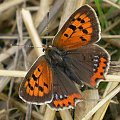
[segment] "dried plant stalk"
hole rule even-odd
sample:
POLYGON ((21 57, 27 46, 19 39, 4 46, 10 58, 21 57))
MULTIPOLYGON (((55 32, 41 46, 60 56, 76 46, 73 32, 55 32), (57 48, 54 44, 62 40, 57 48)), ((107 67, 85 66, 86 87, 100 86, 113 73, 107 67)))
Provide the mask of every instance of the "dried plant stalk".
POLYGON ((54 120, 55 115, 56 111, 55 110, 51 110, 48 106, 46 109, 46 110, 43 120, 54 120))
POLYGON ((82 120, 87 113, 92 109, 93 109, 95 105, 96 105, 98 101, 96 100, 99 100, 98 90, 97 89, 95 90, 88 90, 84 91, 82 95, 83 95, 83 99, 84 99, 82 102, 78 103, 77 107, 76 105, 75 114, 75 120, 82 120))
POLYGON ((28 0, 11 0, 6 2, 5 2, 2 4, 0 4, 0 13, 10 8, 15 6, 16 5, 20 4, 28 0))
POLYGON ((90 110, 82 120, 89 120, 87 119, 91 118, 92 115, 100 108, 109 100, 115 96, 119 91, 120 93, 120 85, 117 86, 117 87, 104 98, 92 109, 90 110))
MULTIPOLYGON (((19 102, 11 98, 10 99, 10 103, 14 105, 15 107, 19 108, 19 110, 23 111, 21 112, 26 112, 27 107, 19 102)), ((32 117, 34 117, 34 118, 39 120, 43 120, 43 116, 39 113, 35 111, 32 111, 32 117)), ((9 98, 5 95, 6 94, 0 93, 0 94, 0 99, 1 99, 5 101, 9 98)))
POLYGON ((22 9, 21 13, 22 11, 22 16, 27 29, 30 36, 33 44, 35 48, 37 55, 40 56, 44 55, 43 48, 42 47, 42 43, 36 30, 33 23, 32 18, 28 10, 22 9))

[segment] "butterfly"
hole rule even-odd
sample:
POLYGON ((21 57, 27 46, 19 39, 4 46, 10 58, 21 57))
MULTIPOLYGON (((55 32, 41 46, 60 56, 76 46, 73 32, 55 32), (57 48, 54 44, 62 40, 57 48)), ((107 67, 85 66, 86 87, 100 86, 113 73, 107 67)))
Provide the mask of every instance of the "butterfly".
POLYGON ((53 41, 52 45, 49 45, 45 50, 45 55, 42 56, 37 59, 28 72, 25 77, 20 86, 19 93, 20 98, 24 101, 29 103, 41 105, 43 104, 47 104, 51 108, 57 110, 72 108, 74 108, 78 102, 82 101, 82 95, 77 88, 76 89, 75 83, 79 84, 83 83, 89 86, 94 87, 97 85, 98 81, 102 80, 101 79, 105 80, 105 75, 107 72, 109 65, 110 57, 106 50, 94 43, 98 42, 100 39, 100 35, 101 31, 99 22, 96 14, 93 8, 88 5, 84 5, 74 12, 67 21, 61 29, 57 34, 53 40, 53 41))

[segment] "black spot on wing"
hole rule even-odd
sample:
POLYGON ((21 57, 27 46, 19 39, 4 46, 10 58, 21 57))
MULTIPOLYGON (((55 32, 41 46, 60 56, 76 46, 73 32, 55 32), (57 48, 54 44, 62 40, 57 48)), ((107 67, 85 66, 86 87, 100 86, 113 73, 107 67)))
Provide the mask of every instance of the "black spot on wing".
POLYGON ((39 73, 40 71, 40 69, 38 68, 39 73))
POLYGON ((68 34, 64 34, 65 37, 68 37, 68 34))
POLYGON ((63 107, 65 107, 65 104, 63 102, 63 107))
POLYGON ((88 31, 85 29, 83 29, 82 32, 86 34, 88 34, 88 31))
POLYGON ((101 77, 103 74, 103 72, 100 72, 101 77))
POLYGON ((74 31, 76 30, 76 26, 72 25, 71 25, 68 27, 74 31))
POLYGON ((81 21, 81 18, 77 18, 78 21, 81 21))
POLYGON ((29 82, 30 80, 28 77, 27 81, 29 82))
POLYGON ((37 78, 34 74, 33 75, 32 73, 32 77, 36 82, 37 78))
POLYGON ((80 38, 82 41, 86 41, 86 39, 85 38, 81 36, 80 38))
POLYGON ((43 91, 43 87, 39 86, 38 88, 42 93, 43 91))
POLYGON ((43 91, 43 87, 39 86, 36 82, 35 85, 35 87, 39 87, 38 88, 42 93, 43 91))
POLYGON ((36 82, 35 85, 35 87, 38 87, 39 86, 36 82))
POLYGON ((71 102, 68 102, 69 105, 71 105, 71 102))
POLYGON ((83 30, 83 27, 81 26, 77 27, 81 30, 83 30))
POLYGON ((83 20, 81 20, 81 23, 85 23, 85 21, 83 20))
POLYGON ((105 61, 104 64, 107 64, 107 61, 105 61))
POLYGON ((29 82, 28 85, 31 91, 32 89, 33 91, 33 88, 30 84, 29 82))
POLYGON ((102 67, 104 69, 107 67, 102 67))
POLYGON ((48 89, 48 85, 44 82, 44 87, 45 85, 48 89))

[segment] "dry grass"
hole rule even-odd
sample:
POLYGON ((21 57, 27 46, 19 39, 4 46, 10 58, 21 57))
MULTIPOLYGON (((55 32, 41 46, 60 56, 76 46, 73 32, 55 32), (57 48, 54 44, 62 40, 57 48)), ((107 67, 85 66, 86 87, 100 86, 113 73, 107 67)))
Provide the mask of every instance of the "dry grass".
POLYGON ((84 0, 76 0, 72 1, 64 0, 57 1, 49 0, 41 0, 39 4, 39 0, 23 1, 25 0, 6 0, 0 6, 1 16, 5 16, 0 20, 0 63, 1 61, 0 68, 0 101, 0 120, 9 119, 24 119, 28 120, 30 119, 39 120, 37 119, 44 120, 52 120, 54 119, 71 120, 75 118, 75 120, 88 120, 86 119, 97 120, 108 119, 108 117, 113 117, 109 119, 119 118, 118 106, 120 106, 119 101, 120 84, 119 86, 120 78, 120 56, 119 52, 120 44, 120 40, 119 29, 117 28, 120 24, 119 16, 120 12, 118 11, 118 14, 107 17, 107 10, 112 9, 110 12, 114 14, 120 9, 120 3, 114 3, 110 1, 106 0, 102 2, 103 6, 102 8, 105 12, 103 20, 100 14, 101 12, 99 7, 100 3, 96 0, 95 1, 91 0, 88 3, 84 0), (102 90, 100 87, 96 90, 85 90, 83 94, 85 100, 77 105, 74 113, 73 110, 66 110, 57 112, 52 110, 48 107, 44 106, 40 106, 33 105, 32 110, 30 105, 26 105, 22 101, 18 96, 18 90, 20 83, 22 79, 25 75, 31 64, 29 66, 28 62, 33 63, 36 58, 44 54, 42 48, 42 44, 41 42, 44 37, 48 40, 53 37, 56 33, 58 29, 60 29, 69 16, 78 8, 85 3, 87 3, 95 8, 98 14, 101 22, 102 30, 102 42, 100 43, 104 48, 108 50, 112 58, 115 62, 111 61, 111 65, 108 73, 109 73, 106 77, 108 84, 103 83, 102 90), (109 107, 113 105, 117 112, 111 113, 113 109, 109 107), (16 44, 16 42, 21 46, 10 46, 10 44, 16 44), (111 104, 111 103, 111 99, 119 105, 111 104), (31 41, 34 47, 34 51, 32 47, 26 47, 31 45, 31 41), (49 10, 49 19, 46 15, 49 10), (46 35, 49 32, 50 36, 46 35), (112 19, 113 16, 115 20, 112 19), (108 114, 112 114, 111 116, 108 114), (61 18, 61 20, 58 19, 61 18))

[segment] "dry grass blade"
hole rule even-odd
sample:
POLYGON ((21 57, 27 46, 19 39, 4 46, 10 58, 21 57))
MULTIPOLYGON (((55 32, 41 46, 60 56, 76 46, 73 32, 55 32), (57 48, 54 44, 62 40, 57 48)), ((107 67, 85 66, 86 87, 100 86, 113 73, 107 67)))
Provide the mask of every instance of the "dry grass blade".
POLYGON ((70 120, 73 120, 69 110, 61 110, 60 112, 59 110, 62 120, 68 120, 66 119, 70 120))
MULTIPOLYGON (((26 71, 22 71, 12 70, 0 70, 0 76, 4 76, 17 77, 26 77, 24 76, 28 73, 26 71)), ((106 80, 101 81, 104 82, 112 82, 112 81, 116 82, 120 82, 120 76, 118 75, 107 75, 106 78, 106 80)))
POLYGON ((36 28, 37 28, 45 16, 48 12, 50 8, 51 3, 52 5, 53 0, 42 0, 44 1, 40 1, 40 5, 39 9, 33 18, 34 18, 34 24, 36 28))
MULTIPOLYGON (((93 118, 93 120, 100 119, 98 120, 102 120, 110 103, 110 100, 108 100, 95 114, 93 118)), ((117 82, 109 82, 109 84, 107 86, 105 91, 103 95, 103 99, 106 95, 107 97, 107 94, 111 92, 113 89, 117 87, 119 83, 117 82)), ((119 80, 120 80, 120 79, 119 78, 119 80)))
POLYGON ((40 105, 40 113, 43 114, 45 113, 46 109, 46 105, 42 105, 41 107, 40 105))
POLYGON ((24 9, 22 9, 21 13, 22 11, 22 16, 27 29, 32 41, 32 42, 34 46, 38 46, 41 48, 35 48, 36 52, 38 56, 42 56, 44 54, 41 41, 35 28, 33 23, 32 18, 29 12, 30 11, 28 11, 24 9))
POLYGON ((88 120, 101 106, 102 108, 102 104, 103 105, 109 100, 115 96, 119 91, 120 93, 120 85, 117 86, 117 87, 104 98, 90 111, 86 114, 86 116, 81 120, 88 120))
MULTIPOLYGON (((10 84, 8 96, 7 103, 7 110, 6 108, 7 111, 6 120, 9 120, 9 108, 10 104, 9 103, 12 93, 12 92, 14 81, 12 80, 11 79, 10 84)), ((18 58, 18 52, 19 52, 17 48, 15 55, 14 62, 13 67, 14 65, 13 69, 16 69, 18 58)))
MULTIPOLYGON (((25 119, 25 113, 27 114, 26 119, 52 120, 61 118, 63 120, 72 120, 74 115, 76 120, 88 120, 86 119, 99 120, 105 119, 109 117, 117 119, 117 118, 112 110, 118 111, 111 108, 111 105, 118 106, 116 105, 119 95, 117 94, 120 90, 120 75, 119 68, 120 64, 112 64, 114 59, 116 61, 120 59, 119 53, 120 43, 119 26, 120 22, 119 18, 120 10, 120 4, 119 6, 120 1, 104 0, 101 2, 97 0, 93 2, 94 1, 78 0, 71 1, 65 0, 24 0, 2 0, 0 6, 0 15, 1 19, 0 20, 0 61, 2 65, 0 72, 0 92, 0 96, 1 102, 0 100, 0 119, 5 119, 6 116, 7 119, 21 119, 21 118, 25 119), (84 4, 88 4, 94 8, 100 19, 101 27, 103 31, 102 34, 102 40, 98 43, 104 47, 110 53, 111 57, 111 62, 109 71, 109 75, 106 75, 106 80, 100 82, 102 82, 97 90, 93 89, 86 90, 83 92, 83 102, 78 103, 76 107, 75 112, 72 110, 62 110, 57 112, 49 108, 46 104, 42 106, 33 105, 32 111, 26 111, 31 110, 31 106, 26 107, 26 103, 20 103, 23 101, 18 98, 18 87, 21 81, 21 77, 25 77, 26 74, 29 67, 33 62, 38 57, 44 54, 41 41, 44 42, 44 40, 51 43, 57 32, 63 25, 71 14, 78 8, 84 4), (8 46, 11 44, 15 45, 17 40, 21 41, 15 46, 8 46), (98 90, 100 94, 103 94, 101 100, 99 98, 98 90), (7 110, 6 107, 6 102, 11 103, 10 106, 7 103, 7 110), (113 98, 114 103, 111 104, 111 99, 113 98), (16 48, 20 54, 16 54, 16 48), (35 28, 35 26, 38 30, 38 34, 35 28), (24 2, 24 6, 20 4, 24 2), (12 87, 13 81, 15 85, 12 87), (5 95, 5 94, 9 94, 9 97, 5 95), (30 13, 28 10, 31 10, 31 15, 30 13), (12 81, 9 85, 10 79, 12 81), (19 77, 17 78, 11 78, 12 77, 19 77), (17 14, 15 19, 15 13, 17 14), (1 105, 4 102, 4 106, 1 105), (31 45, 31 40, 32 42, 33 45, 31 45), (47 34, 48 32, 47 36, 43 36, 47 34), (72 117, 72 113, 74 114, 72 117)), ((81 89, 78 87, 79 91, 81 89)))
POLYGON ((112 45, 117 47, 120 48, 120 41, 117 39, 120 39, 120 35, 102 35, 102 38, 104 38, 104 41, 111 44, 112 45))
MULTIPOLYGON (((23 28, 22 23, 22 17, 19 7, 16 14, 17 22, 18 33, 20 41, 23 41, 23 33, 22 30, 23 30, 22 26, 23 28)), ((29 120, 31 119, 31 117, 32 105, 31 104, 27 104, 26 118, 24 119, 29 120)), ((28 69, 26 62, 26 53, 24 48, 22 48, 22 50, 25 62, 24 63, 26 70, 28 69)))
POLYGON ((119 25, 120 21, 120 19, 117 20, 111 25, 103 31, 103 33, 107 32, 111 30, 118 25, 119 25))
POLYGON ((45 112, 43 120, 49 120, 47 119, 51 120, 54 120, 56 111, 54 110, 52 110, 48 107, 47 107, 45 112))
POLYGON ((9 70, 0 70, 0 76, 7 76, 11 77, 9 76, 14 77, 25 77, 25 76, 27 72, 23 71, 9 70))
POLYGON ((110 103, 110 100, 109 100, 96 112, 92 119, 93 120, 97 120, 95 119, 102 120, 103 120, 105 114, 108 107, 110 103))
POLYGON ((10 1, 4 2, 4 3, 0 5, 0 13, 10 8, 15 6, 16 5, 20 4, 28 0, 12 0, 10 1))
POLYGON ((31 116, 32 108, 32 104, 27 103, 27 108, 25 120, 31 120, 31 116))
POLYGON ((49 17, 48 19, 48 15, 45 16, 41 22, 41 23, 38 27, 38 31, 40 35, 42 32, 48 24, 54 17, 55 15, 59 10, 63 4, 64 2, 64 0, 58 0, 56 1, 55 2, 52 8, 50 10, 49 17))
MULTIPOLYGON (((11 55, 15 54, 16 50, 17 47, 18 50, 22 49, 23 46, 15 47, 17 46, 12 46, 12 47, 8 49, 5 53, 1 53, 0 56, 0 62, 2 62, 6 59, 10 57, 11 55)), ((20 42, 20 44, 24 45, 27 41, 27 40, 22 41, 24 42, 20 42)))
POLYGON ((85 115, 92 109, 93 109, 93 108, 97 103, 98 101, 96 100, 99 100, 99 96, 97 88, 96 90, 85 90, 82 95, 83 95, 84 100, 82 102, 78 103, 78 106, 76 106, 75 113, 75 120, 82 120, 82 117, 83 119, 85 115))
POLYGON ((111 38, 116 38, 116 39, 120 38, 120 35, 108 35, 102 34, 102 38, 106 38, 110 39, 111 38))
MULTIPOLYGON (((10 103, 12 104, 17 108, 23 112, 26 113, 27 107, 21 103, 11 98, 10 99, 10 103)), ((32 117, 34 117, 34 118, 39 120, 43 120, 43 116, 39 113, 35 112, 37 111, 32 111, 32 117)), ((0 99, 6 101, 8 98, 5 94, 1 93, 0 94, 0 99)))
POLYGON ((120 9, 120 6, 109 0, 102 0, 105 2, 119 9, 120 9))

